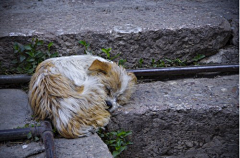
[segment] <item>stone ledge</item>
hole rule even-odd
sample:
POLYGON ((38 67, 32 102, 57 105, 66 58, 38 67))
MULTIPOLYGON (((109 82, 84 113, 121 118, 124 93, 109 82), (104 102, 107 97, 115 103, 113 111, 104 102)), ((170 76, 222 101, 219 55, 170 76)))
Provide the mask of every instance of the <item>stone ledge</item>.
POLYGON ((207 158, 214 157, 229 157, 233 158, 238 156, 239 130, 239 102, 238 75, 225 76, 214 78, 186 79, 163 82, 158 82, 139 84, 130 104, 117 110, 114 114, 110 123, 108 129, 113 130, 120 129, 131 130, 133 134, 130 138, 133 143, 121 156, 125 158, 130 157, 146 158, 145 157, 167 158, 195 157, 194 156, 207 158))
MULTIPOLYGON (((107 145, 103 143, 100 137, 96 134, 87 137, 75 139, 55 139, 56 156, 59 158, 88 158, 86 157, 95 158, 112 158, 112 156, 108 149, 107 145)), ((16 158, 23 157, 38 158, 42 158, 46 157, 45 153, 45 149, 44 145, 40 142, 33 142, 29 143, 17 144, 12 143, 12 144, 8 143, 5 145, 0 145, 0 157, 3 158, 16 158)))
POLYGON ((24 91, 17 89, 0 89, 0 130, 17 128, 19 125, 19 127, 23 127, 28 119, 30 119, 31 116, 30 111, 30 107, 28 104, 28 99, 27 95, 24 91))
POLYGON ((0 39, 0 59, 5 67, 11 66, 10 60, 14 57, 10 54, 14 42, 26 44, 35 36, 46 41, 53 41, 55 49, 62 55, 83 54, 83 49, 78 43, 79 40, 84 40, 91 44, 91 48, 96 54, 105 56, 100 51, 101 48, 112 48, 114 54, 121 53, 120 58, 127 59, 126 67, 131 68, 136 67, 140 58, 144 59, 144 66, 149 65, 152 59, 157 60, 161 58, 177 58, 190 60, 198 54, 203 54, 207 56, 217 53, 219 49, 226 45, 232 35, 235 38, 233 43, 237 44, 238 31, 237 22, 231 23, 227 21, 238 21, 238 9, 236 6, 237 1, 219 2, 221 1, 188 1, 184 0, 178 1, 171 1, 167 0, 161 1, 144 1, 138 0, 130 1, 112 0, 105 2, 100 0, 87 2, 85 1, 60 2, 56 1, 47 2, 35 0, 27 3, 23 1, 16 2, 11 0, 0 4, 2 10, 0 13, 1 20, 0 39))
POLYGON ((231 46, 229 47, 227 47, 223 49, 220 49, 218 53, 214 55, 204 59, 200 61, 200 64, 239 64, 239 49, 237 47, 231 46))

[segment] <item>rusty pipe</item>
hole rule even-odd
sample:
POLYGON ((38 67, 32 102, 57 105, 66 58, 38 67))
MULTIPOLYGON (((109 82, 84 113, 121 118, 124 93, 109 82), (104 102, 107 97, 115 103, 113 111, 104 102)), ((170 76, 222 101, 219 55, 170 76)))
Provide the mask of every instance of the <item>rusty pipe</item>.
POLYGON ((47 158, 56 158, 56 154, 55 150, 54 139, 52 131, 51 123, 47 121, 43 121, 40 126, 36 127, 29 128, 15 129, 0 130, 0 141, 14 140, 19 139, 26 139, 29 132, 31 132, 31 133, 33 137, 37 136, 41 136, 42 139, 45 147, 46 155, 47 158))
POLYGON ((137 77, 142 76, 155 76, 174 75, 179 75, 194 74, 208 72, 235 72, 239 73, 239 65, 215 65, 211 66, 200 66, 182 67, 172 67, 162 68, 146 69, 142 69, 128 70, 128 72, 133 72, 137 77))
POLYGON ((55 150, 54 139, 52 131, 51 123, 47 121, 43 121, 42 123, 41 121, 41 126, 44 127, 40 134, 41 136, 45 147, 46 155, 47 158, 56 158, 56 154, 55 150))
POLYGON ((33 134, 35 132, 35 128, 24 128, 22 129, 14 129, 0 130, 0 141, 14 140, 19 139, 26 139, 28 134, 28 133, 32 133, 33 134))
POLYGON ((16 75, 0 75, 0 84, 13 83, 25 83, 30 81, 31 77, 30 75, 20 74, 16 75))
MULTIPOLYGON (((239 65, 214 65, 210 66, 199 66, 179 67, 168 67, 164 68, 144 69, 137 69, 127 70, 128 72, 132 72, 137 76, 153 76, 174 75, 195 74, 205 72, 235 72, 239 73, 239 65)), ((13 83, 22 83, 29 82, 31 78, 31 76, 29 75, 0 75, 0 84, 13 83)))

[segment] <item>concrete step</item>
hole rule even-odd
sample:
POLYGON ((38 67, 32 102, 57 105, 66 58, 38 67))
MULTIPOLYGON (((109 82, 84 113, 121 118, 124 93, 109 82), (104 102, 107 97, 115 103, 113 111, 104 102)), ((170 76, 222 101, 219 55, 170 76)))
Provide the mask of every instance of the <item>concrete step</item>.
MULTIPOLYGON (((17 128, 18 127, 23 127, 27 123, 31 123, 31 113, 29 108, 27 95, 24 91, 17 89, 0 89, 0 130, 17 128)), ((90 136, 76 139, 71 139, 55 138, 54 140, 55 142, 56 154, 58 158, 84 158, 88 157, 95 158, 113 158, 107 146, 101 139, 97 134, 96 134, 90 136)), ((46 157, 45 153, 45 149, 43 144, 41 141, 37 142, 18 141, 14 143, 6 142, 7 143, 0 142, 0 157, 3 158, 29 157, 34 158, 42 158, 46 157)))
MULTIPOLYGON (((56 139, 54 140, 56 151, 56 156, 59 158, 88 158, 86 157, 95 158, 112 158, 112 156, 108 149, 107 145, 103 143, 100 137, 96 134, 87 137, 75 139, 56 139)), ((20 142, 15 143, 13 142, 11 143, 7 143, 4 145, 0 145, 0 157, 3 158, 23 158, 27 157, 34 158, 44 158, 46 157, 44 144, 40 142, 32 142, 28 143, 20 142)))
MULTIPOLYGON (((238 156, 239 152, 239 92, 239 75, 232 75, 230 76, 219 76, 215 78, 206 78, 184 79, 165 81, 161 81, 146 83, 141 83, 137 85, 137 89, 132 98, 129 104, 119 109, 112 114, 111 121, 107 127, 110 131, 115 131, 120 129, 129 130, 133 133, 129 138, 134 144, 129 146, 129 148, 119 156, 124 158, 137 157, 141 158, 150 157, 162 158, 201 157, 207 158, 216 157, 225 157, 234 158, 238 156)), ((31 120, 31 114, 27 104, 27 97, 26 93, 20 90, 12 89, 0 89, 0 129, 6 129, 20 127, 31 120)), ((57 155, 65 157, 70 157, 74 156, 79 157, 111 157, 106 145, 101 140, 96 134, 89 137, 76 139, 55 139, 57 155)), ((29 144, 22 143, 20 144, 0 144, 0 157, 12 155, 14 157, 18 156, 25 157, 31 155, 35 155, 35 157, 44 157, 44 149, 42 143, 37 143, 33 142, 29 144)))
POLYGON ((233 158, 238 157, 239 153, 239 75, 233 75, 231 76, 224 76, 212 78, 178 79, 180 80, 160 81, 148 83, 142 83, 137 85, 137 89, 133 96, 129 104, 119 109, 113 113, 111 121, 108 126, 109 130, 123 129, 133 131, 130 140, 134 143, 119 157, 126 158, 134 157, 141 158, 149 157, 154 158, 188 158, 192 157, 201 158, 224 157, 233 158))
POLYGON ((238 14, 238 0, 223 1, 215 0, 200 0, 196 1, 180 0, 169 0, 157 1, 151 0, 147 1, 143 0, 111 0, 105 1, 101 0, 89 1, 82 0, 78 1, 73 0, 63 1, 54 0, 50 1, 40 0, 26 1, 22 0, 18 1, 12 0, 0 2, 0 21, 1 25, 0 30, 0 59, 3 66, 7 67, 12 66, 11 61, 13 58, 13 43, 18 42, 24 44, 28 44, 34 36, 47 42, 53 41, 55 49, 62 55, 83 54, 83 47, 77 42, 81 39, 91 44, 91 49, 98 55, 105 56, 99 49, 111 47, 115 56, 119 52, 120 56, 116 61, 120 59, 128 59, 125 65, 129 68, 134 68, 138 66, 139 59, 143 59, 143 67, 147 67, 151 62, 153 58, 156 61, 163 58, 170 58, 174 59, 178 58, 185 60, 192 61, 194 57, 199 54, 210 56, 217 53, 220 48, 230 44, 237 46, 234 49, 238 50, 239 19, 238 14))
MULTIPOLYGON (((222 57, 219 63, 239 63, 234 59, 238 58, 239 32, 239 0, 222 1, 216 0, 199 0, 195 1, 183 0, 164 0, 160 1, 150 0, 93 0, 89 1, 81 0, 77 1, 73 0, 64 1, 54 0, 49 1, 41 0, 26 1, 22 0, 9 0, 0 2, 0 62, 5 67, 12 67, 13 51, 12 47, 15 41, 27 45, 34 36, 47 42, 54 41, 54 49, 63 55, 83 54, 83 48, 77 41, 84 40, 91 44, 91 48, 97 55, 104 56, 99 49, 111 47, 113 55, 120 53, 120 57, 114 60, 127 59, 126 67, 131 68, 137 67, 139 59, 143 59, 143 67, 150 65, 151 61, 166 58, 186 60, 191 61, 198 53, 209 57, 219 52, 222 57), (230 58, 227 62, 224 57, 230 58)), ((164 82, 145 83, 137 85, 137 91, 134 95, 130 104, 120 109, 113 114, 112 121, 108 126, 109 130, 124 129, 133 131, 131 139, 134 144, 123 153, 121 157, 175 157, 238 157, 238 108, 239 104, 238 97, 238 75, 220 77, 212 79, 187 79, 164 82)), ((82 153, 86 152, 87 154, 98 153, 109 155, 109 151, 99 139, 94 136, 83 140, 95 144, 91 151, 82 150, 76 144, 73 149, 82 153), (98 149, 99 144, 103 144, 103 148, 98 149)), ((5 147, 8 152, 0 153, 2 155, 13 152, 16 148, 1 144, 0 148, 5 147), (13 150, 8 151, 11 147, 13 150)), ((9 116, 16 116, 16 110, 6 110, 14 113, 9 116)), ((24 118, 21 122, 16 122, 16 126, 24 124, 24 118)), ((8 99, 7 101, 14 100, 16 104, 22 102, 15 99, 8 99)), ((7 125, 11 117, 6 117, 5 125, 7 125)), ((8 93, 4 92, 0 96, 8 96, 8 93)), ((74 142, 66 142, 68 147, 74 142)), ((210 58, 206 63, 214 61, 210 58)), ((37 148, 42 151, 41 144, 37 148)), ((18 149, 23 151, 21 144, 18 149)), ((15 98, 11 94, 9 98, 15 98)), ((6 104, 1 103, 0 107, 6 104)), ((5 114, 0 116, 5 118, 5 114)), ((29 150, 34 148, 29 146, 29 150)))

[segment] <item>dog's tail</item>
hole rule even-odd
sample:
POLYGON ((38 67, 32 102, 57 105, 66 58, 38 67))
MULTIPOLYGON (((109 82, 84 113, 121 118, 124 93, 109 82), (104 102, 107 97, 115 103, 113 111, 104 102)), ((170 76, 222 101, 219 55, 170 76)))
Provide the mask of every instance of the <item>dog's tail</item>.
POLYGON ((104 100, 94 93, 98 93, 95 89, 91 90, 91 87, 95 87, 91 83, 87 84, 82 84, 85 86, 77 86, 70 80, 66 77, 60 74, 56 74, 51 72, 49 66, 45 64, 40 64, 36 70, 36 73, 32 76, 29 87, 29 102, 33 111, 35 118, 42 120, 47 119, 51 119, 54 125, 57 129, 59 133, 63 136, 67 138, 73 138, 86 135, 93 130, 99 127, 103 126, 107 124, 109 120, 110 114, 106 111, 104 106, 105 104, 104 100))

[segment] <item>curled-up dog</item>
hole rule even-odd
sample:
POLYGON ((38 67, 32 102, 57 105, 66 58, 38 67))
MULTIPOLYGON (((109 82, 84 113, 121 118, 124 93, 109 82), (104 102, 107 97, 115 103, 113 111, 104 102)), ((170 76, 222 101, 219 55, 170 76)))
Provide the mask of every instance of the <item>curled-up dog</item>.
POLYGON ((87 55, 77 55, 75 56, 61 57, 48 59, 39 64, 34 74, 31 79, 29 87, 29 101, 35 117, 41 120, 50 119, 55 127, 62 136, 68 138, 74 138, 88 135, 93 131, 95 131, 99 128, 107 125, 109 121, 111 112, 119 106, 126 104, 130 98, 131 95, 134 91, 137 80, 134 74, 128 72, 122 67, 113 62, 107 60, 97 56, 87 55))

